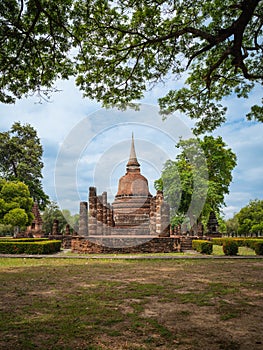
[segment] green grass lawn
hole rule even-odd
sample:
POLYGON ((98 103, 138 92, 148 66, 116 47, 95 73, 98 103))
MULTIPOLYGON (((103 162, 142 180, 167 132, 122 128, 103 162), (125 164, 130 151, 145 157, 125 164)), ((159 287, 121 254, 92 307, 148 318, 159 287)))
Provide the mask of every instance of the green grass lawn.
POLYGON ((192 259, 184 260, 118 260, 100 259, 96 260, 70 259, 38 259, 2 258, 0 264, 1 291, 0 349, 19 349, 23 350, 38 349, 87 349, 91 350, 112 349, 177 349, 242 350, 261 349, 263 342, 262 327, 263 309, 262 291, 263 287, 263 260, 258 259, 234 260, 196 260, 192 259))
MULTIPOLYGON (((250 256, 256 255, 254 250, 247 247, 239 247, 238 250, 238 255, 243 256, 250 256)), ((223 249, 222 246, 217 245, 213 245, 213 255, 224 255, 223 249)))

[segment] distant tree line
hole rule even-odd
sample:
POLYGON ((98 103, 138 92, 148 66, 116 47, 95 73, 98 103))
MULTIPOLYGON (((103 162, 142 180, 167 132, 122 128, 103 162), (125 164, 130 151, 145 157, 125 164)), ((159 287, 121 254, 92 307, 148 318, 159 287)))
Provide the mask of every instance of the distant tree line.
POLYGON ((251 200, 249 204, 243 208, 230 219, 226 220, 226 231, 229 236, 263 236, 263 200, 251 200))

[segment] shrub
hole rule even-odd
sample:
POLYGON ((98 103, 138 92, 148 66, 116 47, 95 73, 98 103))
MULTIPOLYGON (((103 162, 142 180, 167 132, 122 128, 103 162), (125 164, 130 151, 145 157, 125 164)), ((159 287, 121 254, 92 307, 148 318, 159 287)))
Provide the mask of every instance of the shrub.
POLYGON ((207 254, 209 255, 211 254, 213 249, 213 245, 212 242, 204 240, 193 240, 192 243, 192 247, 197 251, 203 254, 207 254))
POLYGON ((255 239, 248 239, 246 242, 246 246, 250 248, 255 250, 255 245, 258 243, 263 243, 263 239, 259 239, 253 238, 255 239))
POLYGON ((17 240, 11 241, 13 240, 8 240, 6 241, 0 241, 0 253, 5 254, 49 254, 54 253, 59 251, 61 247, 61 241, 58 240, 40 241, 33 242, 17 240))
POLYGON ((226 239, 224 238, 212 238, 211 242, 215 245, 217 245, 222 246, 224 243, 226 239))
POLYGON ((254 247, 256 255, 263 255, 263 241, 261 240, 262 241, 258 241, 254 243, 254 247))
POLYGON ((47 238, 21 238, 5 237, 1 237, 0 239, 0 243, 2 241, 8 242, 6 241, 15 242, 37 242, 50 240, 47 238))
MULTIPOLYGON (((249 237, 245 238, 213 238, 212 241, 213 244, 223 246, 224 251, 225 255, 235 255, 238 253, 232 254, 231 251, 231 246, 237 245, 237 247, 242 247, 247 247, 251 249, 255 250, 256 254, 258 255, 262 255, 261 245, 263 245, 263 239, 257 238, 252 238, 249 237), (257 252, 256 249, 256 245, 257 247, 257 252), (225 251, 224 249, 224 245, 225 247, 225 251), (227 253, 225 253, 226 250, 227 253)), ((235 252, 236 248, 233 248, 235 252)), ((237 252, 238 250, 238 248, 237 248, 237 252)))
POLYGON ((212 243, 216 245, 223 246, 225 242, 232 241, 236 243, 237 243, 238 247, 243 246, 247 246, 246 243, 247 239, 243 238, 213 238, 212 241, 212 243))
POLYGON ((238 251, 238 243, 233 240, 225 240, 225 242, 223 244, 223 251, 225 255, 234 256, 232 255, 237 255, 238 251))

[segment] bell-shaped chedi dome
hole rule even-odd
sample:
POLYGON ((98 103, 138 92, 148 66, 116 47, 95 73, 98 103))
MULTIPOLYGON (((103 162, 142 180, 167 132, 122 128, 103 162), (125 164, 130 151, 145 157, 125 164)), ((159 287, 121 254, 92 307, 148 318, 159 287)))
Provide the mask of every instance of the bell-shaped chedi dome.
POLYGON ((150 201, 152 196, 149 191, 148 181, 140 172, 140 165, 137 159, 134 144, 134 139, 132 134, 132 138, 130 156, 126 168, 126 174, 119 179, 118 191, 113 202, 114 221, 116 227, 122 227, 141 226, 149 225, 150 201))
POLYGON ((145 197, 151 196, 148 185, 148 181, 140 172, 140 165, 137 159, 134 144, 134 139, 132 134, 132 139, 130 155, 126 168, 127 170, 126 174, 120 178, 118 187, 118 191, 116 197, 129 196, 147 196, 145 197))
POLYGON ((128 173, 122 177, 120 178, 119 182, 118 191, 116 197, 129 196, 144 196, 148 197, 150 195, 148 186, 148 182, 147 179, 138 172, 139 173, 128 173))

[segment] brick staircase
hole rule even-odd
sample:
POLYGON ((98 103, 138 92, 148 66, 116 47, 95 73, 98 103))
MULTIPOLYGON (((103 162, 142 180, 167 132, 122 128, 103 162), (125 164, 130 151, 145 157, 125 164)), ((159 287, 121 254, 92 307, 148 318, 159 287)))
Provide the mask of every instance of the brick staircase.
POLYGON ((182 252, 190 250, 194 250, 192 248, 192 239, 193 241, 194 237, 182 237, 180 238, 181 250, 182 252))

